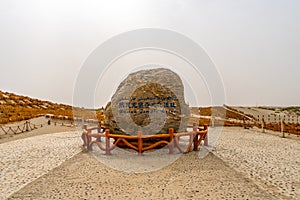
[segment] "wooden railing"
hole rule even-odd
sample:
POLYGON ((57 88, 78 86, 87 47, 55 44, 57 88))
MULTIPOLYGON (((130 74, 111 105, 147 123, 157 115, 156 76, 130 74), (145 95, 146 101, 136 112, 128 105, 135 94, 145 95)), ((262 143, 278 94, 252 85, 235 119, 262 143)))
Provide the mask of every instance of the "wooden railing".
POLYGON ((208 146, 208 136, 207 138, 208 130, 208 126, 204 125, 202 129, 197 126, 193 126, 193 131, 189 132, 174 133, 174 129, 170 127, 168 133, 151 135, 144 135, 139 131, 136 136, 123 135, 111 134, 109 129, 105 129, 104 127, 94 127, 90 128, 84 127, 83 132, 81 137, 83 141, 83 146, 87 148, 88 151, 92 151, 93 144, 97 144, 98 148, 104 151, 106 155, 110 155, 112 150, 116 148, 122 141, 127 147, 137 151, 140 156, 146 151, 156 148, 159 146, 168 146, 169 150, 169 155, 174 153, 175 146, 181 153, 200 150, 199 149, 202 140, 204 140, 204 145, 208 146), (183 149, 180 145, 179 141, 182 136, 189 136, 189 141, 187 147, 187 149, 183 149), (145 145, 144 140, 154 139, 158 140, 149 145, 145 145), (105 139, 105 147, 101 141, 103 137, 105 139), (115 140, 113 144, 111 144, 110 139, 112 138, 115 140), (99 133, 92 133, 93 130, 97 130, 99 133))

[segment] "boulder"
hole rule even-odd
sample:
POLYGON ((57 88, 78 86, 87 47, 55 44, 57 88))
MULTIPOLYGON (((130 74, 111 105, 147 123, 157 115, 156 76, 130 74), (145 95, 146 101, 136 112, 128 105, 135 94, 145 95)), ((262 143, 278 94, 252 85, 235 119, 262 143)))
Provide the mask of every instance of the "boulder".
POLYGON ((169 128, 174 128, 174 132, 181 132, 186 131, 186 128, 190 114, 189 107, 185 102, 184 95, 184 89, 183 84, 179 76, 171 70, 163 68, 158 68, 154 69, 142 70, 130 74, 121 82, 104 111, 106 127, 110 129, 113 134, 118 134, 137 135, 137 131, 142 131, 143 134, 152 134, 167 133, 169 128))

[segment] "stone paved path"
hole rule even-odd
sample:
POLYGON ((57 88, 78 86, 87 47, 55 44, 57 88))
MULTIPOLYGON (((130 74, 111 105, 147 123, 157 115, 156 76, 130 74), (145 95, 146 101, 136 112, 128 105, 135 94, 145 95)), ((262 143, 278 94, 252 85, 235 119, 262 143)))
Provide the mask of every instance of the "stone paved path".
POLYGON ((13 141, 0 144, 0 189, 1 199, 5 199, 15 192, 34 180, 45 174, 65 161, 81 151, 80 147, 81 143, 79 134, 76 132, 64 132, 62 133, 58 133, 42 135, 37 136, 13 141))

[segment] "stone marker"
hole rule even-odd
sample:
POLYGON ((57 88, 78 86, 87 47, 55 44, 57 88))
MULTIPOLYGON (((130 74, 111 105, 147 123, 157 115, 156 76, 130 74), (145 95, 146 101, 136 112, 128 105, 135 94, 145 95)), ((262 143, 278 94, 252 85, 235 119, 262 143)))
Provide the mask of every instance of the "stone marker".
POLYGON ((127 78, 121 82, 111 100, 106 106, 104 113, 106 126, 110 129, 113 134, 118 134, 137 135, 137 131, 142 131, 143 134, 149 134, 168 133, 168 128, 174 128, 174 132, 179 132, 186 131, 186 126, 190 115, 189 106, 185 103, 184 94, 184 89, 183 84, 179 76, 171 70, 163 68, 158 68, 156 69, 143 70, 129 74, 127 78))

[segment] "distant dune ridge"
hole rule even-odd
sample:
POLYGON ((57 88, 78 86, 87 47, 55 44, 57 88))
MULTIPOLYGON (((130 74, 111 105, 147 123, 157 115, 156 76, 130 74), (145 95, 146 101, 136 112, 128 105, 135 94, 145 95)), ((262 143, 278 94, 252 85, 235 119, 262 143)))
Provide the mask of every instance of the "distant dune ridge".
POLYGON ((72 116, 72 107, 68 105, 58 104, 47 101, 44 101, 32 98, 26 96, 22 96, 11 93, 5 92, 0 91, 0 124, 5 124, 5 123, 18 121, 31 119, 39 115, 46 114, 51 114, 67 116, 71 118, 72 116))
MULTIPOLYGON (((195 123, 211 125, 218 126, 236 126, 248 128, 255 126, 262 129, 262 123, 264 123, 264 128, 276 131, 281 131, 281 121, 283 118, 285 125, 285 132, 292 133, 300 136, 300 106, 282 107, 235 107, 224 105, 223 106, 205 107, 191 107, 190 110, 191 115, 189 121, 189 125, 195 123)), ((45 101, 28 97, 0 91, 0 125, 12 122, 27 120, 43 115, 52 114, 58 118, 73 120, 75 118, 91 119, 100 122, 104 121, 103 108, 95 109, 73 108, 71 105, 59 104, 48 101, 45 101)))
MULTIPOLYGON (((57 117, 61 117, 67 119, 72 119, 77 116, 83 117, 87 119, 91 118, 95 118, 95 114, 91 110, 80 108, 73 108, 71 105, 59 104, 48 101, 41 100, 25 96, 17 95, 12 93, 0 91, 0 124, 5 124, 10 122, 14 122, 18 121, 27 120, 43 115, 52 114, 57 117), (75 111, 76 115, 74 115, 75 111)), ((99 114, 100 116, 101 112, 100 110, 99 114)), ((101 117, 99 116, 99 120, 101 117)))

